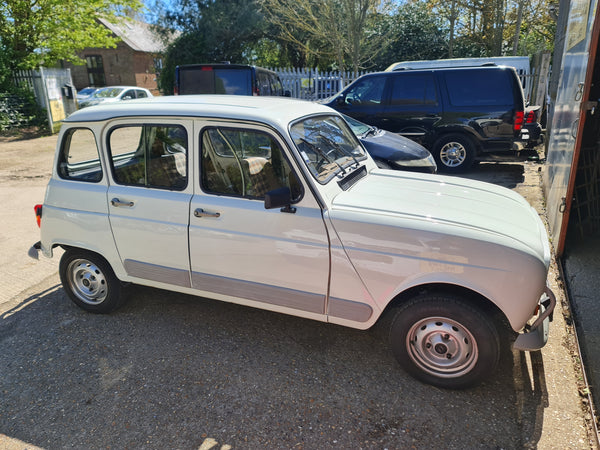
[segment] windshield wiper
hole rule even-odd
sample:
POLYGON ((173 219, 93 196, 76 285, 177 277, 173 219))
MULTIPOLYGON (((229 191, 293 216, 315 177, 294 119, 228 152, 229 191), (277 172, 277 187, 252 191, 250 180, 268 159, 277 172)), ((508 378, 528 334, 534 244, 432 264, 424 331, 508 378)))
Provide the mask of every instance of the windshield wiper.
POLYGON ((304 143, 308 145, 313 151, 322 157, 322 158, 330 163, 333 163, 337 165, 341 171, 344 176, 346 173, 345 169, 334 159, 332 159, 324 152, 314 144, 301 137, 300 140, 304 143))
POLYGON ((349 152, 342 147, 337 144, 329 138, 319 133, 318 136, 322 138, 330 145, 336 150, 337 150, 346 155, 351 157, 356 165, 356 166, 360 166, 360 162, 358 160, 352 153, 353 152, 349 152))

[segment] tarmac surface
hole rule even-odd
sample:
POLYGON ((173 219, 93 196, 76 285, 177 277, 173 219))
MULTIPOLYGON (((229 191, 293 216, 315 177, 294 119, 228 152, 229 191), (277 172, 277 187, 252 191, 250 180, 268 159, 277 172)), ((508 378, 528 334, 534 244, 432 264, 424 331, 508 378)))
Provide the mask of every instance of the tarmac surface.
MULTIPOLYGON (((51 167, 57 136, 24 141, 0 138, 0 242, 3 250, 0 257, 0 449, 68 448, 179 448, 183 449, 272 448, 324 448, 571 449, 598 448, 587 388, 583 381, 570 313, 555 263, 548 279, 559 301, 548 343, 540 353, 507 352, 495 377, 478 387, 462 391, 446 391, 422 384, 405 375, 374 331, 359 331, 181 294, 140 287, 130 289, 130 302, 109 316, 86 314, 71 303, 61 288, 57 274, 58 258, 31 260, 26 251, 39 237, 32 206, 42 202, 51 167)), ((520 192, 541 214, 545 213, 539 175, 544 165, 528 161, 519 163, 482 163, 464 176, 497 183, 520 192)))

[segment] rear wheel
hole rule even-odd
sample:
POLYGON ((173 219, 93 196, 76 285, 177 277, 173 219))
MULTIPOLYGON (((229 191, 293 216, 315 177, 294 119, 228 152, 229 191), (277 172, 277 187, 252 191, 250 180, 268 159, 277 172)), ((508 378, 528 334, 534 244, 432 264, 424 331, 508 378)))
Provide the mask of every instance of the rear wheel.
POLYGON ((395 356, 408 373, 423 382, 444 388, 460 389, 472 386, 482 381, 494 371, 498 363, 501 349, 499 335, 493 320, 477 308, 456 296, 445 294, 424 294, 409 301, 397 309, 390 330, 390 345, 395 356))
POLYGON ((78 249, 69 249, 63 255, 60 261, 59 272, 63 287, 70 298, 76 305, 87 311, 95 313, 108 313, 119 307, 123 302, 121 282, 116 277, 108 262, 98 254, 78 249))
POLYGON ((468 136, 459 134, 449 134, 436 141, 433 147, 433 154, 438 165, 438 170, 453 173, 461 172, 471 167, 474 162, 476 154, 476 150, 474 142, 468 136))

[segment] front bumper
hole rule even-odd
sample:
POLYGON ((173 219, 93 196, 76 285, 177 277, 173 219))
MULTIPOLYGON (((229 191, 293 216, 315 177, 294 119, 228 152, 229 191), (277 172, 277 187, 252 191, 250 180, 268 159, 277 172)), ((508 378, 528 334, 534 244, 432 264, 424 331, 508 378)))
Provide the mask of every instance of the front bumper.
POLYGON ((556 297, 550 288, 546 287, 540 303, 539 315, 532 325, 527 327, 525 331, 519 334, 513 345, 513 349, 524 351, 533 351, 540 350, 546 343, 548 339, 549 329, 549 323, 552 319, 552 317, 556 304, 556 297))

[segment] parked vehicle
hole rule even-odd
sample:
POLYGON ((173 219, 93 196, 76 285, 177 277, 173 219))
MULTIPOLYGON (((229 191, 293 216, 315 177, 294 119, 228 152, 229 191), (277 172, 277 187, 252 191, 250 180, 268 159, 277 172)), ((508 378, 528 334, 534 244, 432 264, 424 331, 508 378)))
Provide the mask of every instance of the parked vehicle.
POLYGON ((80 102, 90 97, 98 88, 92 87, 86 87, 79 91, 77 91, 77 95, 76 96, 78 102, 80 102))
POLYGON ((348 116, 342 115, 354 133, 359 139, 374 160, 378 167, 387 169, 406 170, 418 172, 433 173, 437 173, 437 166, 433 157, 423 146, 407 138, 370 126, 348 116))
POLYGON ((96 105, 103 103, 116 102, 124 100, 128 100, 153 97, 152 93, 148 89, 132 86, 110 86, 97 89, 91 96, 79 103, 79 107, 83 108, 96 105))
POLYGON ((182 96, 116 103, 77 111, 64 120, 58 139, 55 161, 43 204, 35 207, 42 238, 30 250, 30 255, 52 257, 56 246, 65 249, 58 268, 64 291, 77 306, 94 313, 108 313, 121 305, 126 295, 121 283, 149 286, 236 303, 360 329, 370 328, 382 318, 389 318, 389 339, 394 355, 407 371, 422 381, 446 388, 469 387, 495 372, 502 347, 515 337, 513 348, 534 351, 547 343, 549 319, 557 301, 545 284, 551 255, 544 225, 536 211, 516 192, 494 185, 460 178, 378 169, 339 113, 319 104, 279 98, 231 96, 182 96))
POLYGON ((539 121, 540 120, 541 106, 528 106, 525 111, 523 129, 522 134, 522 138, 525 143, 526 148, 532 149, 544 142, 544 135, 542 131, 542 127, 539 121))
POLYGON ((206 94, 246 95, 265 96, 290 96, 290 92, 285 92, 278 75, 274 72, 260 67, 246 65, 228 64, 196 64, 177 66, 175 78, 175 95, 206 94))
POLYGON ((525 108, 522 88, 514 68, 492 66, 484 67, 425 69, 382 72, 363 75, 325 104, 367 124, 409 137, 429 149, 435 158, 440 171, 457 172, 467 169, 476 159, 491 153, 521 150, 524 146, 520 136, 523 124, 525 108))

